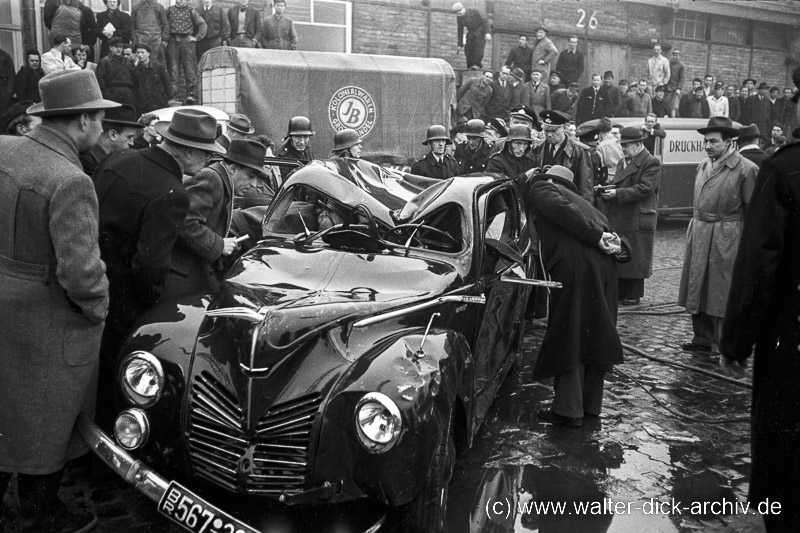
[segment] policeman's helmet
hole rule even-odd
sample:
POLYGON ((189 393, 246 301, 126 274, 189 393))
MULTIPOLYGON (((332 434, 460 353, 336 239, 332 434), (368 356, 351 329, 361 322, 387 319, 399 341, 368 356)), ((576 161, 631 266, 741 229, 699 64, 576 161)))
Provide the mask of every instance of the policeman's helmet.
POLYGON ((479 119, 470 119, 466 124, 465 133, 467 137, 485 137, 486 124, 483 120, 479 119))
POLYGON ((532 144, 531 129, 529 126, 522 124, 514 124, 508 129, 509 133, 505 141, 510 145, 511 142, 517 140, 525 141, 532 144))
POLYGON ((296 116, 290 119, 286 138, 293 135, 314 135, 315 133, 312 128, 311 122, 309 118, 304 116, 296 116))
POLYGON ((426 134, 426 140, 421 144, 426 145, 431 141, 436 140, 444 140, 448 144, 452 144, 452 141, 447 134, 447 131, 445 127, 441 125, 433 125, 428 127, 426 134))
POLYGON ((352 129, 345 129, 335 133, 334 138, 334 151, 348 149, 363 142, 356 131, 352 129))

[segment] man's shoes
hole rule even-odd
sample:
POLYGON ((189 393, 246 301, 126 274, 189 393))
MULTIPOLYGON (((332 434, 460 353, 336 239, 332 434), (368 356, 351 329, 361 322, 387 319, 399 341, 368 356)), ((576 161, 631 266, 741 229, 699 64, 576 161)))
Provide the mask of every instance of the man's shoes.
POLYGON ((555 413, 550 409, 538 409, 537 414, 539 420, 547 422, 551 424, 569 427, 582 427, 582 417, 567 417, 555 413))
POLYGON ((695 353, 711 354, 711 347, 698 344, 691 342, 687 342, 681 345, 682 350, 695 353))
POLYGON ((196 104, 196 100, 194 97, 190 96, 188 97, 187 97, 184 103, 184 105, 188 106, 189 105, 194 105, 196 104))
POLYGON ((620 305, 627 306, 639 305, 640 303, 640 298, 636 298, 632 299, 623 299, 619 301, 620 305))

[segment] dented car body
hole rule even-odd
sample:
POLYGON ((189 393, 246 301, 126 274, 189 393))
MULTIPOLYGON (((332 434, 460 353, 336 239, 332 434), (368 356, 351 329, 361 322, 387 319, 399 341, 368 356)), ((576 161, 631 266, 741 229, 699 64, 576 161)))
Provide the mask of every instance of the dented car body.
MULTIPOLYGON (((519 273, 522 265, 507 252, 525 249, 524 215, 514 184, 490 175, 435 182, 382 168, 367 162, 344 159, 312 163, 294 173, 285 183, 263 220, 263 239, 228 269, 220 294, 191 296, 162 303, 149 312, 129 337, 119 358, 119 416, 114 430, 116 443, 85 419, 80 430, 98 454, 134 484, 148 482, 147 472, 160 479, 159 489, 140 487, 159 503, 159 510, 189 530, 200 531, 185 519, 192 512, 226 525, 225 512, 197 496, 206 488, 259 501, 272 500, 283 506, 325 505, 351 501, 372 501, 397 510, 405 531, 438 531, 443 527, 444 505, 456 447, 468 448, 504 378, 521 349, 527 287, 502 280, 519 273)), ((230 531, 251 531, 244 526, 232 525, 230 531)), ((363 530, 377 531, 383 519, 363 530)))

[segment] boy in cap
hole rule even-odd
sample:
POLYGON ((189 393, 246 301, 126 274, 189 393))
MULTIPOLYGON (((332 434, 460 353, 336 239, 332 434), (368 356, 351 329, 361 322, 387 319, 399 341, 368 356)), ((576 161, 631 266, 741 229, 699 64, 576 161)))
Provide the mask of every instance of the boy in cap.
POLYGON ((0 386, 4 396, 0 406, 0 499, 4 493, 15 471, 19 504, 19 531, 89 531, 98 521, 91 512, 68 509, 57 496, 65 463, 86 453, 88 447, 73 429, 82 411, 92 418, 95 410, 100 339, 109 304, 108 282, 98 246, 98 205, 92 182, 79 165, 79 152, 91 149, 101 135, 104 111, 120 105, 104 99, 91 70, 60 71, 42 78, 39 86, 42 102, 29 107, 28 114, 42 117, 42 124, 23 137, 0 136, 0 223, 9 238, 0 241, 0 339, 0 386))
POLYGON ((609 100, 608 106, 610 110, 609 116, 618 116, 614 113, 622 106, 622 94, 619 88, 614 85, 614 76, 612 71, 608 70, 603 74, 603 83, 602 87, 607 91, 609 100))
POLYGON ((141 114, 146 114, 169 106, 169 101, 173 96, 172 87, 165 66, 152 61, 150 47, 143 43, 138 43, 135 47, 137 62, 133 70, 133 74, 137 105, 137 111, 141 114))
POLYGON ((107 110, 103 120, 103 132, 98 141, 91 149, 80 153, 80 161, 86 174, 91 176, 101 163, 112 153, 131 147, 137 131, 145 127, 137 122, 136 111, 133 106, 123 105, 119 107, 107 110))
POLYGON ((446 153, 446 149, 447 145, 453 144, 447 133, 446 127, 439 125, 433 125, 427 128, 426 139, 421 143, 430 147, 429 153, 413 163, 410 170, 410 173, 442 180, 451 178, 459 174, 459 164, 452 156, 446 153))
POLYGON ((729 117, 729 105, 727 97, 724 96, 724 84, 721 82, 717 82, 714 86, 714 91, 712 95, 707 98, 709 106, 710 117, 717 116, 729 117))

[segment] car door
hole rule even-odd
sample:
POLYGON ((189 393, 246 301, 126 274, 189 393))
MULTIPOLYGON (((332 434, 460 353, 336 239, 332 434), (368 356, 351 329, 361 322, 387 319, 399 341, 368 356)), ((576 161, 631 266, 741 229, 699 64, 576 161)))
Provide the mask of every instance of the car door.
POLYGON ((475 217, 475 258, 473 263, 478 281, 484 288, 486 303, 477 318, 473 351, 476 359, 476 376, 479 395, 493 396, 500 384, 499 377, 511 362, 509 356, 516 353, 524 328, 524 310, 529 290, 523 285, 501 282, 501 274, 514 265, 511 261, 497 256, 486 244, 487 240, 500 241, 522 251, 521 212, 515 188, 510 184, 484 192, 476 201, 477 213, 475 217))

